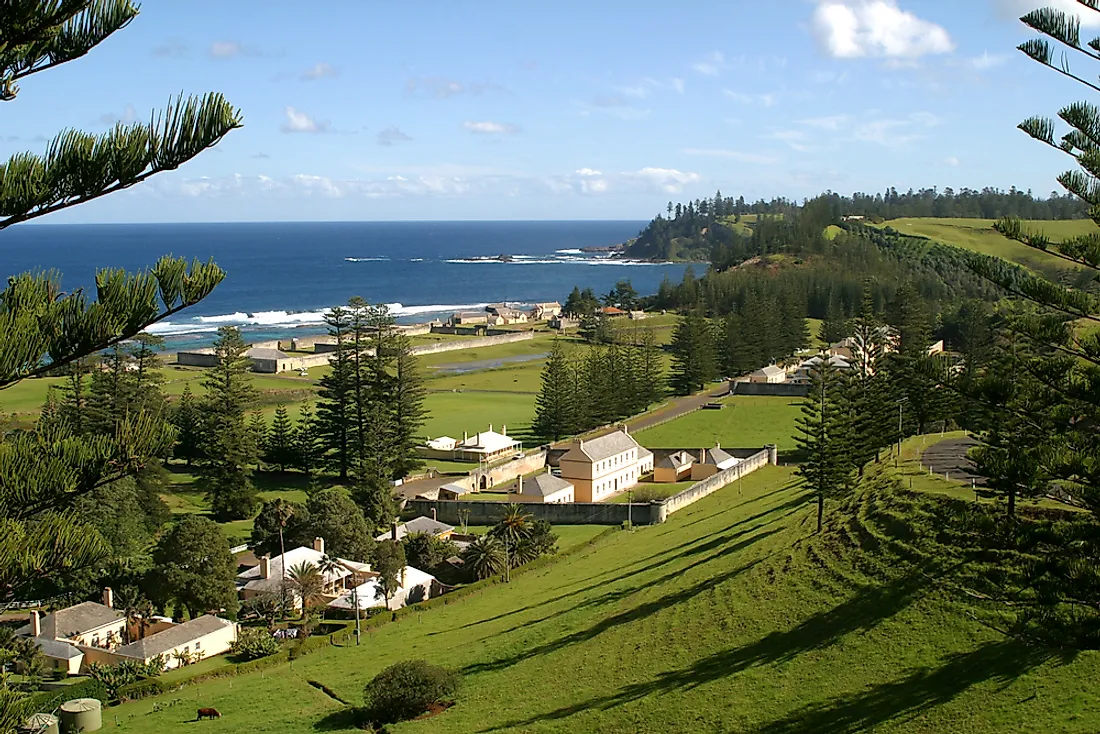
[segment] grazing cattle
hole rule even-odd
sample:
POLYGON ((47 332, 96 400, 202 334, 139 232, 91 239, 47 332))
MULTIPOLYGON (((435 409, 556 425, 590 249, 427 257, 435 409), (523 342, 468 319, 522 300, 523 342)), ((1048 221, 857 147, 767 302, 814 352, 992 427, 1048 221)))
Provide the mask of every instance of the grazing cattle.
POLYGON ((201 720, 204 718, 211 718, 209 719, 221 718, 220 712, 213 708, 199 708, 197 714, 197 720, 201 720))

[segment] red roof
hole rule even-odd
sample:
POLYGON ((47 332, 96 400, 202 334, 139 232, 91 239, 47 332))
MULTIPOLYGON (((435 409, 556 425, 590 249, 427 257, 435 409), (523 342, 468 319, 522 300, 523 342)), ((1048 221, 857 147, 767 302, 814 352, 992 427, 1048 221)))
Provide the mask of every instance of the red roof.
POLYGON ((622 315, 626 313, 626 312, 616 307, 612 306, 607 306, 601 309, 603 314, 610 315, 622 315))

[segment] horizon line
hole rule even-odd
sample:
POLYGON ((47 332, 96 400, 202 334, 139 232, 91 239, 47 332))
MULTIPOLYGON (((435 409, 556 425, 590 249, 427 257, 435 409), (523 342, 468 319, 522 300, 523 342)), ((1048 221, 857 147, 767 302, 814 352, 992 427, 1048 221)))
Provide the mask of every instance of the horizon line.
POLYGON ((50 222, 34 219, 19 224, 33 226, 132 226, 155 225, 198 225, 221 224, 229 225, 246 224, 350 224, 383 223, 387 224, 402 223, 514 223, 518 222, 529 223, 609 222, 628 222, 632 223, 652 221, 652 217, 648 219, 614 218, 601 219, 595 218, 561 219, 388 219, 366 220, 229 220, 187 221, 75 222, 50 222))

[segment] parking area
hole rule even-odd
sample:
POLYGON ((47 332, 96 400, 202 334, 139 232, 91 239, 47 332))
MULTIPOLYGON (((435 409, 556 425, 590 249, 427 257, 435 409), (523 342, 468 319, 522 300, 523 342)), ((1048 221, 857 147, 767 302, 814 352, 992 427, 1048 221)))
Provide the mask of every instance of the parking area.
POLYGON ((973 465, 967 456, 968 450, 979 444, 976 439, 968 437, 943 440, 928 447, 921 456, 921 462, 924 467, 941 476, 947 475, 949 479, 985 487, 985 478, 975 473, 973 465))

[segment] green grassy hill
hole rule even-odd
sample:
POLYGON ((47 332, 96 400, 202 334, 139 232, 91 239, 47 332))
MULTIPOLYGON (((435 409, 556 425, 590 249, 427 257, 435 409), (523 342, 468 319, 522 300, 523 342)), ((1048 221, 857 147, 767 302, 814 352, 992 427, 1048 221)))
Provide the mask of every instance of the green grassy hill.
POLYGON ((877 576, 871 562, 899 525, 899 513, 919 511, 922 496, 867 497, 842 512, 833 507, 827 533, 814 536, 811 512, 788 469, 769 467, 748 477, 741 495, 731 486, 677 513, 664 525, 602 536, 596 543, 496 587, 378 628, 358 647, 326 649, 258 674, 206 682, 161 696, 160 702, 179 699, 180 705, 155 711, 156 698, 105 711, 108 722, 116 715, 124 732, 191 732, 194 708, 215 705, 224 718, 202 725, 212 731, 255 732, 355 731, 339 703, 306 682, 316 680, 351 702, 362 701, 362 686, 385 665, 414 657, 461 669, 466 678, 456 706, 436 718, 391 727, 393 732, 772 732, 818 734, 874 730, 884 732, 1095 732, 1100 726, 1100 703, 1094 694, 1100 654, 1057 655, 1016 643, 977 621, 925 573, 905 573, 889 554, 883 556, 893 575, 877 576))
MULTIPOLYGON (((994 220, 958 218, 904 218, 883 222, 879 227, 892 227, 902 234, 920 235, 951 245, 986 254, 998 256, 1036 270, 1066 269, 1072 267, 1056 256, 1047 254, 1006 238, 992 229, 994 220)), ((1024 223, 1030 230, 1045 232, 1053 241, 1058 242, 1073 236, 1098 232, 1096 224, 1090 220, 1063 220, 1059 221, 1029 221, 1024 223)))

